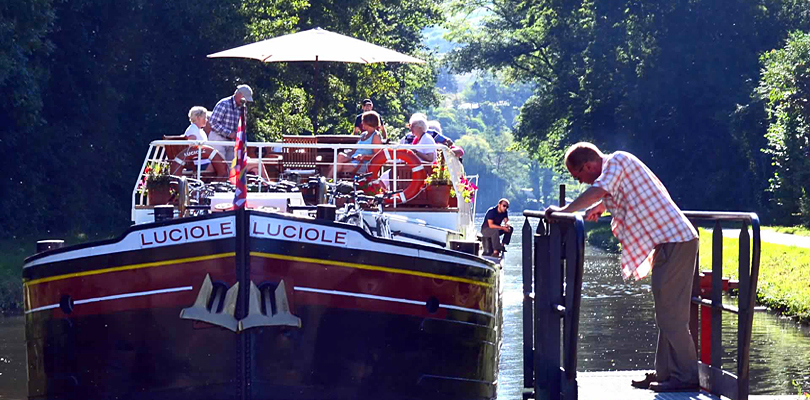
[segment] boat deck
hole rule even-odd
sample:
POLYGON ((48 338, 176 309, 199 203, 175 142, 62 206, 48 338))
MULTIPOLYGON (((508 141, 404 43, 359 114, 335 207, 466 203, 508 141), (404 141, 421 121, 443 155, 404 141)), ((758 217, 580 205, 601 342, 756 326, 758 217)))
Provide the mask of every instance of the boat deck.
MULTIPOLYGON (((630 385, 630 381, 644 376, 644 373, 653 371, 601 371, 597 372, 577 372, 577 380, 580 399, 621 400, 718 400, 727 398, 710 394, 706 392, 681 392, 659 393, 648 390, 634 388, 630 385)), ((748 399, 757 400, 797 400, 802 398, 796 395, 751 395, 748 399)))

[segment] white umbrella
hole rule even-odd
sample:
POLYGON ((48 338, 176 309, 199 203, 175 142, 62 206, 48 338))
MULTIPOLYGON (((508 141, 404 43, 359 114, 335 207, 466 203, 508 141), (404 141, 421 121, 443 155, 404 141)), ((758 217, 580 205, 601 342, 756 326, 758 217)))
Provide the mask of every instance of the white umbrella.
MULTIPOLYGON (((315 62, 315 74, 317 79, 319 61, 326 61, 356 63, 397 62, 402 63, 424 63, 423 60, 354 38, 321 29, 321 27, 309 30, 269 39, 208 55, 207 58, 247 58, 254 59, 264 62, 315 62)), ((313 118, 313 134, 317 134, 317 120, 313 118)), ((317 97, 313 95, 313 100, 317 110, 317 97)))
POLYGON ((394 62, 405 63, 424 63, 424 61, 389 49, 354 38, 318 28, 269 39, 208 55, 208 58, 228 57, 233 58, 250 58, 265 62, 331 61, 335 62, 358 63, 394 62))

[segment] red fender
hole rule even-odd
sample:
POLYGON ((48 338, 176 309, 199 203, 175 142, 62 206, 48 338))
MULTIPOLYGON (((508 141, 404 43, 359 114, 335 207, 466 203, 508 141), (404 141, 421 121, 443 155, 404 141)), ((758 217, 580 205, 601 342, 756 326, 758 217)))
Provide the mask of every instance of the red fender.
MULTIPOLYGON (((401 168, 410 168, 412 172, 412 179, 409 185, 405 190, 394 197, 385 199, 385 204, 393 204, 395 198, 400 203, 405 203, 411 200, 418 195, 422 188, 427 175, 421 161, 413 151, 405 149, 396 150, 396 159, 402 161, 407 165, 401 168)), ((384 148, 376 153, 369 163, 368 172, 372 173, 373 179, 379 179, 382 167, 385 163, 393 161, 394 152, 388 148, 384 148)))
POLYGON ((196 166, 193 162, 199 158, 203 160, 209 160, 213 166, 216 176, 224 178, 228 176, 228 168, 222 156, 211 146, 199 145, 201 146, 190 146, 178 155, 175 159, 171 161, 170 171, 171 175, 181 175, 184 168, 194 171, 196 171, 196 166))

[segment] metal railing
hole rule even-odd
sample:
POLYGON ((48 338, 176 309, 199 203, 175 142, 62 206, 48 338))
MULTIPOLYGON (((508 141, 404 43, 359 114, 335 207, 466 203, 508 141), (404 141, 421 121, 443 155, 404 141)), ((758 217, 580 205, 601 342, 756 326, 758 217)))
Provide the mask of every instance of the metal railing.
MULTIPOLYGON (((536 211, 524 211, 525 221, 522 233, 523 293, 524 399, 560 399, 573 400, 577 398, 576 368, 577 364, 577 346, 584 254, 584 222, 579 214, 554 213, 555 223, 544 223, 544 213, 536 211), (535 234, 528 218, 540 218, 535 234)), ((712 242, 712 270, 709 288, 701 288, 700 256, 695 261, 690 329, 696 348, 700 349, 699 375, 701 387, 713 394, 724 396, 733 400, 747 400, 749 395, 749 355, 761 251, 759 218, 755 213, 691 211, 683 211, 693 224, 700 222, 714 222, 712 242), (723 223, 740 224, 738 265, 739 281, 738 307, 722 304, 723 280, 723 223), (723 311, 738 314, 736 375, 722 369, 722 315, 723 311)))
POLYGON ((696 261, 693 284, 690 329, 701 359, 699 363, 700 386, 714 394, 724 396, 734 400, 746 400, 749 396, 749 361, 751 336, 761 251, 760 226, 757 214, 752 213, 692 211, 683 211, 694 225, 697 221, 714 221, 712 233, 712 264, 710 290, 701 294, 699 255, 696 261), (723 222, 742 223, 739 236, 738 270, 739 284, 738 307, 722 304, 723 281, 722 277, 723 259, 723 222), (738 319, 736 375, 722 369, 722 315, 723 311, 737 314, 738 319), (752 233, 749 237, 749 224, 752 233))
POLYGON ((535 211, 524 211, 525 221, 522 233, 524 302, 523 307, 524 377, 523 397, 538 399, 577 399, 576 369, 579 316, 584 258, 584 223, 580 214, 554 213, 554 223, 544 224, 544 213, 535 211), (541 218, 534 235, 528 218, 541 218), (562 339, 562 355, 560 347, 562 339), (560 338, 561 327, 563 334, 560 338))

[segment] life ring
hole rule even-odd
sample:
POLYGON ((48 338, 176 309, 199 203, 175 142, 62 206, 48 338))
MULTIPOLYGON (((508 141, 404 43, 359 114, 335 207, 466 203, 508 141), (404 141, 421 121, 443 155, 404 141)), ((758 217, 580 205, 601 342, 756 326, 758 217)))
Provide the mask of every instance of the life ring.
POLYGON ((190 146, 180 153, 171 163, 170 170, 172 175, 181 175, 184 168, 188 169, 192 171, 196 171, 196 166, 194 162, 198 160, 208 160, 213 166, 216 178, 228 178, 228 168, 223 158, 213 147, 204 145, 199 146, 190 146))
MULTIPOLYGON (((404 162, 408 168, 412 171, 412 178, 408 187, 394 197, 384 199, 386 204, 392 204, 395 199, 400 203, 405 203, 417 196, 422 189, 427 174, 421 161, 412 150, 406 149, 400 149, 395 152, 396 160, 404 162)), ((394 160, 394 152, 386 148, 376 153, 369 163, 368 171, 375 180, 379 180, 382 167, 386 163, 394 160)))

